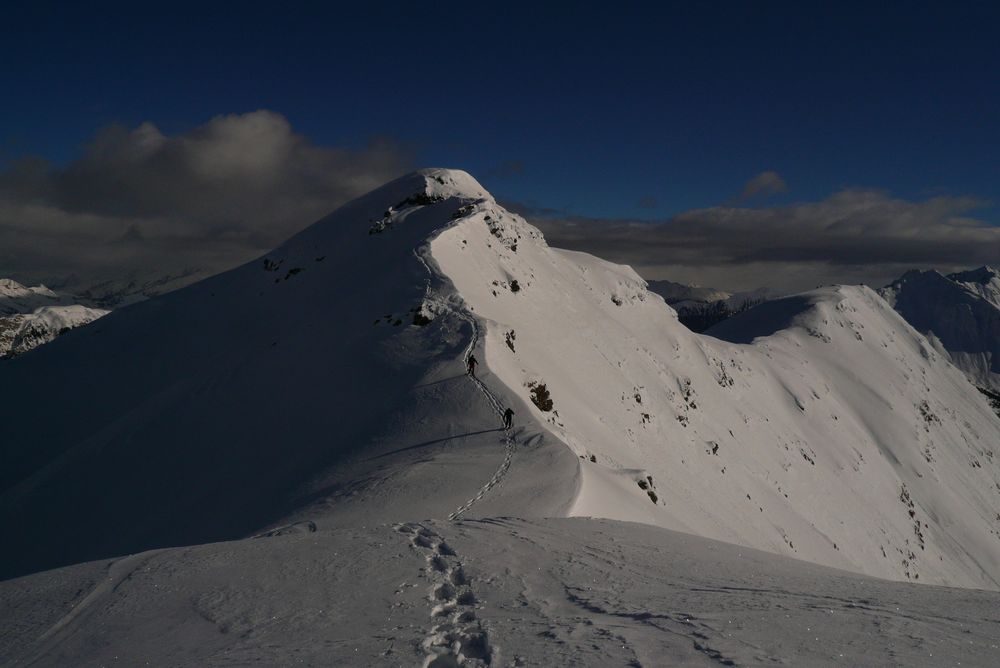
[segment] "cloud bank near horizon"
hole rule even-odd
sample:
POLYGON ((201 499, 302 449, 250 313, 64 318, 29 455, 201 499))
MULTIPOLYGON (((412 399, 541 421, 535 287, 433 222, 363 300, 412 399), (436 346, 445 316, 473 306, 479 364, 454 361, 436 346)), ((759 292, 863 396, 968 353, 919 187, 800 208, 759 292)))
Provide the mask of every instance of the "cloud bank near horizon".
POLYGON ((116 124, 99 131, 77 159, 62 167, 38 158, 21 158, 0 171, 0 269, 3 275, 32 283, 43 282, 71 287, 144 273, 191 271, 213 273, 256 257, 342 204, 413 168, 412 155, 389 140, 376 140, 359 149, 319 146, 293 129, 284 115, 262 109, 248 113, 217 116, 204 124, 169 137, 150 122, 131 129, 116 124))
MULTIPOLYGON (((667 279, 736 291, 766 286, 794 292, 829 283, 866 283, 879 287, 912 268, 932 268, 947 271, 1000 262, 1000 229, 970 215, 990 205, 974 197, 940 196, 917 202, 899 198, 882 191, 856 188, 839 191, 820 201, 757 207, 735 204, 688 211, 659 222, 569 216, 512 204, 542 229, 551 245, 592 253, 633 267, 647 279, 667 279)), ((738 201, 788 191, 784 179, 770 171, 750 180, 738 201)))
MULTIPOLYGON (((71 289, 104 281, 178 274, 207 275, 255 258, 340 205, 414 168, 414 155, 390 140, 376 140, 359 149, 320 146, 294 130, 282 114, 262 110, 244 114, 221 115, 185 132, 167 136, 150 122, 131 129, 116 124, 99 131, 77 159, 62 167, 37 158, 19 159, 0 170, 0 276, 71 289)), ((751 178, 740 192, 723 205, 688 211, 658 222, 587 217, 513 203, 508 206, 542 228, 552 246, 581 250, 634 267, 647 279, 666 279, 732 290, 766 286, 792 291, 834 282, 882 285, 912 267, 951 270, 1000 262, 1000 229, 972 215, 990 203, 975 198, 946 196, 911 202, 879 190, 845 189, 819 201, 766 206, 767 199, 790 191, 786 179, 772 170, 751 178)), ((496 171, 521 173, 526 167, 512 163, 496 171)))

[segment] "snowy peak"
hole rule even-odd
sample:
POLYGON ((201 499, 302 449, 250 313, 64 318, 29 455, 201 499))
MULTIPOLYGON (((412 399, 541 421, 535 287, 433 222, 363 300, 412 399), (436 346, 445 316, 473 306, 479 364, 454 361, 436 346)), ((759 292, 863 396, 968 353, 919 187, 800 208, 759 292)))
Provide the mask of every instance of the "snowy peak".
POLYGON ((56 297, 56 294, 43 285, 32 287, 27 287, 9 278, 0 278, 0 297, 22 297, 32 295, 56 297))
POLYGON ((28 287, 8 278, 0 278, 0 315, 29 312, 41 306, 53 305, 66 303, 67 299, 63 298, 43 285, 28 287))
POLYGON ((981 268, 949 274, 948 278, 957 282, 986 284, 997 279, 1000 275, 994 267, 986 266, 979 267, 981 268))
POLYGON ((493 197, 476 179, 463 170, 435 168, 421 170, 415 173, 425 179, 426 187, 426 192, 429 196, 445 198, 454 197, 478 200, 483 199, 492 201, 493 197))
POLYGON ((1000 275, 993 267, 985 266, 974 270, 952 274, 947 277, 951 280, 963 285, 971 291, 977 294, 1000 310, 1000 275))

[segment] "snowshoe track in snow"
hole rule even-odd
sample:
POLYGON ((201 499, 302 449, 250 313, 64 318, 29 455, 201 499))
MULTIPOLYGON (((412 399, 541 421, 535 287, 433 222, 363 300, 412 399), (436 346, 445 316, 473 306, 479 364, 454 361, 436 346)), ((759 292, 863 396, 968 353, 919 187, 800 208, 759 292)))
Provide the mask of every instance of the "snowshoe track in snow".
POLYGON ((423 555, 426 562, 424 573, 431 583, 428 593, 432 626, 422 642, 422 648, 427 654, 423 663, 424 668, 477 668, 491 665, 495 651, 476 614, 476 600, 471 581, 457 555, 439 534, 419 523, 395 524, 395 528, 399 533, 409 536, 411 548, 423 555))

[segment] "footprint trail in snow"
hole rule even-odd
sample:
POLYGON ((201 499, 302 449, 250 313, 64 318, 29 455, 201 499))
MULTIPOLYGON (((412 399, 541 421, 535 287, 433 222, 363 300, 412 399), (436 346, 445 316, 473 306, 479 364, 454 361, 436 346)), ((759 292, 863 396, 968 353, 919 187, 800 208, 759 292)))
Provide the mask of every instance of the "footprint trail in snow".
POLYGON ((474 668, 491 665, 495 652, 476 614, 477 601, 468 577, 459 558, 442 537, 422 524, 408 523, 394 526, 399 533, 409 536, 411 547, 425 557, 424 575, 432 582, 428 592, 432 625, 421 646, 427 654, 423 663, 424 668, 449 668, 453 667, 474 668))
MULTIPOLYGON (((510 428, 504 428, 505 457, 498 469, 487 483, 476 494, 448 516, 448 520, 455 520, 468 510, 492 489, 501 483, 511 464, 516 443, 510 428)), ((503 405, 493 392, 476 376, 468 375, 467 377, 479 388, 493 408, 498 417, 502 419, 504 410, 503 405)), ((461 314, 464 319, 469 323, 472 330, 472 336, 469 344, 464 353, 463 359, 468 359, 476 347, 479 339, 479 328, 475 318, 461 314)))

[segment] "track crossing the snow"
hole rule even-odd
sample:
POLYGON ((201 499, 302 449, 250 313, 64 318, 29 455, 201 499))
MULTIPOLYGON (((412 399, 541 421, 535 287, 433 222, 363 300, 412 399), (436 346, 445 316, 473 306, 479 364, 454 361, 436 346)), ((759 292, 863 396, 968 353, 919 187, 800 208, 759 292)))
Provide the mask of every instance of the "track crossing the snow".
MULTIPOLYGON (((491 478, 476 494, 448 516, 448 520, 455 520, 468 510, 491 490, 502 482, 511 464, 516 444, 511 428, 504 428, 505 457, 499 467, 491 478)), ((504 407, 498 398, 486 385, 481 379, 468 373, 466 377, 480 390, 492 407, 499 419, 503 419, 504 407)), ((463 359, 467 360, 477 346, 480 334, 478 322, 474 318, 463 313, 458 314, 470 324, 472 335, 470 342, 463 355, 463 359)))

